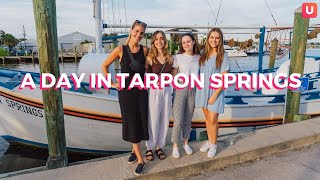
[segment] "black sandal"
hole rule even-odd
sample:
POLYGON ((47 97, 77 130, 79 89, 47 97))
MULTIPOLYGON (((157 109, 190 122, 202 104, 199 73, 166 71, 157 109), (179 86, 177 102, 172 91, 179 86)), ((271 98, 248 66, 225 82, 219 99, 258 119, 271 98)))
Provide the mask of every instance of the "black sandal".
POLYGON ((154 159, 153 153, 152 150, 147 150, 146 153, 146 159, 149 161, 153 161, 154 159))
POLYGON ((155 153, 158 157, 160 160, 164 160, 166 157, 165 153, 163 152, 161 148, 160 148, 156 150, 155 153))

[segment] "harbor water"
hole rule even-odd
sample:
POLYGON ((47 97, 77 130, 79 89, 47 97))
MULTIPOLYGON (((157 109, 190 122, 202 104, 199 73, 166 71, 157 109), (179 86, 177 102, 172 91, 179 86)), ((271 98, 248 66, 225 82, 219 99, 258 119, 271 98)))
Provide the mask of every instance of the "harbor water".
MULTIPOLYGON (((45 166, 48 155, 47 149, 43 148, 37 148, 17 142, 8 142, 0 137, 0 174, 19 170, 32 168, 34 167, 45 166)), ((240 71, 257 70, 259 61, 258 56, 247 56, 249 57, 234 58, 230 58, 231 67, 231 71, 235 72, 240 71)), ((0 68, 4 68, 27 71, 35 72, 39 72, 39 64, 25 63, 19 64, 12 64, 0 65, 0 68)), ((69 153, 68 156, 69 162, 73 162, 95 158, 105 156, 109 155, 93 154, 89 154, 69 153)), ((69 74, 74 73, 78 73, 78 69, 79 63, 65 63, 60 65, 60 72, 69 74)), ((305 55, 312 56, 320 56, 320 49, 308 49, 305 55)), ((263 58, 263 69, 268 69, 269 56, 265 55, 263 58)), ((284 61, 288 60, 288 55, 283 58, 275 61, 275 67, 279 67, 284 61)))

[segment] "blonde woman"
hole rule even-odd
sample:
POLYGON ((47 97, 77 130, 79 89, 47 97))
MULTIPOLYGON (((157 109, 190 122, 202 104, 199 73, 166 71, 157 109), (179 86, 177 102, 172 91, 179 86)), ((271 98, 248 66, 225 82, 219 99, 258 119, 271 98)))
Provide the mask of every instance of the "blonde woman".
POLYGON ((196 107, 202 107, 206 120, 206 126, 208 137, 208 141, 206 141, 200 149, 201 152, 207 152, 208 150, 207 157, 212 158, 216 155, 217 149, 217 143, 218 129, 219 127, 218 122, 218 118, 219 114, 224 112, 225 97, 225 93, 222 87, 215 90, 209 88, 209 82, 210 76, 214 73, 221 73, 222 75, 228 72, 230 68, 228 56, 225 52, 223 44, 223 34, 220 28, 214 28, 209 31, 207 36, 207 40, 205 46, 204 52, 199 61, 200 67, 200 73, 204 73, 205 83, 203 90, 197 90, 196 95, 196 107))
MULTIPOLYGON (((147 25, 137 19, 132 25, 128 39, 124 46, 120 46, 114 49, 105 61, 102 66, 103 71, 106 76, 108 73, 108 67, 118 58, 120 59, 121 71, 123 73, 129 73, 129 77, 125 81, 126 87, 119 91, 119 102, 121 111, 122 119, 122 128, 123 139, 126 141, 131 142, 133 146, 131 155, 129 158, 128 163, 130 164, 134 163, 138 160, 138 164, 135 170, 135 175, 142 175, 145 164, 142 157, 140 147, 140 142, 149 139, 148 130, 148 94, 147 90, 141 90, 135 87, 129 90, 128 87, 135 73, 139 73, 142 79, 143 79, 146 69, 145 70, 146 57, 148 53, 148 48, 143 46, 139 44, 141 40, 144 36, 147 25), (131 62, 136 61, 135 67, 131 67, 131 62)), ((119 89, 119 83, 113 82, 111 87, 119 89)))
MULTIPOLYGON (((147 148, 146 155, 146 159, 150 161, 154 160, 153 154, 152 150, 155 150, 155 153, 160 160, 166 159, 166 156, 162 149, 165 145, 167 132, 168 131, 169 123, 171 112, 171 105, 172 99, 171 86, 166 86, 162 89, 154 89, 150 88, 149 93, 149 139, 146 143, 147 148)), ((172 56, 168 53, 168 42, 165 35, 163 31, 157 31, 153 33, 151 41, 151 48, 147 58, 147 68, 150 69, 149 72, 157 74, 159 76, 164 73, 171 73, 172 69, 173 60, 172 56)))

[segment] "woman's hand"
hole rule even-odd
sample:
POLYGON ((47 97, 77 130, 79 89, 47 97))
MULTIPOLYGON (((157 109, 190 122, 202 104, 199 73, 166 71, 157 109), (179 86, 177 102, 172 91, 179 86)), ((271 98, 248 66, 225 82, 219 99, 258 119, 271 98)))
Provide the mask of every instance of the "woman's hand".
POLYGON ((211 96, 208 101, 208 104, 212 105, 213 104, 214 104, 217 98, 217 96, 215 94, 211 96))

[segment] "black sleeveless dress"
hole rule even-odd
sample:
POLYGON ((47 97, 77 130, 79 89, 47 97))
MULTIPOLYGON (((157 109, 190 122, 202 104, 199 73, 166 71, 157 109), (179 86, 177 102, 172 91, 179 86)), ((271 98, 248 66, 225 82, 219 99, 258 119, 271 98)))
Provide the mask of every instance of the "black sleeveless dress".
POLYGON ((128 66, 131 62, 130 58, 125 48, 123 46, 123 55, 120 63, 121 67, 121 73, 129 73, 129 77, 125 81, 125 88, 119 91, 119 102, 121 111, 122 119, 122 131, 123 139, 132 143, 139 143, 143 140, 149 140, 148 131, 148 90, 140 90, 135 87, 130 90, 128 88, 132 78, 135 73, 139 73, 144 82, 145 67, 144 65, 146 60, 143 49, 143 45, 140 45, 140 50, 136 53, 132 53, 135 60, 141 63, 141 68, 139 72, 135 72, 128 66))

